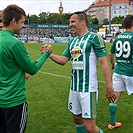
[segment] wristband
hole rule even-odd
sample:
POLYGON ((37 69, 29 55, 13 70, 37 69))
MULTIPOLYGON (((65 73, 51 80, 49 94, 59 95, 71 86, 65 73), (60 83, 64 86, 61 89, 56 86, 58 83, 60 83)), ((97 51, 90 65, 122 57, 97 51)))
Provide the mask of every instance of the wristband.
POLYGON ((50 57, 51 58, 53 54, 50 54, 49 58, 50 57))

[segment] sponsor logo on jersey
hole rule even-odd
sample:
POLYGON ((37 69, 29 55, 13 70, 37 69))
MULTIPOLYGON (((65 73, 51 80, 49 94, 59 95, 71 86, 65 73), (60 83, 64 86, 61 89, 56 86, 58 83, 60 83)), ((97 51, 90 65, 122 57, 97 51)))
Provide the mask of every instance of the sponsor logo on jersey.
POLYGON ((77 70, 83 70, 83 61, 73 61, 71 62, 72 66, 73 71, 74 69, 77 70))
POLYGON ((82 49, 78 46, 76 47, 75 47, 71 50, 71 54, 72 58, 77 58, 81 56, 82 54, 82 49))

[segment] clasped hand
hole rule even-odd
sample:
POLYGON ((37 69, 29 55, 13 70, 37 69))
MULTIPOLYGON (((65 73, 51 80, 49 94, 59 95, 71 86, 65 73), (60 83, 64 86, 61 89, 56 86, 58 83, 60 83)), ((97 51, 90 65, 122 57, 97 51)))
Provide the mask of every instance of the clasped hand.
POLYGON ((46 52, 50 51, 51 55, 53 53, 53 49, 51 45, 47 44, 46 44, 42 46, 40 52, 41 50, 41 54, 45 52, 46 52))

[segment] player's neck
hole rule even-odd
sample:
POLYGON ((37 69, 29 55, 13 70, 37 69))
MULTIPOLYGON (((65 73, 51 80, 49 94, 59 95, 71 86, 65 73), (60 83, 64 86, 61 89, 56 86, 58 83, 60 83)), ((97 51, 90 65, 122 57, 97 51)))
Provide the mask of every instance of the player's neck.
POLYGON ((126 32, 133 32, 133 28, 128 28, 127 27, 126 32))
POLYGON ((13 29, 9 26, 7 27, 3 27, 2 30, 9 30, 13 32, 13 29))
POLYGON ((80 37, 87 33, 88 33, 89 29, 88 31, 88 28, 86 28, 81 31, 80 32, 78 36, 80 37))

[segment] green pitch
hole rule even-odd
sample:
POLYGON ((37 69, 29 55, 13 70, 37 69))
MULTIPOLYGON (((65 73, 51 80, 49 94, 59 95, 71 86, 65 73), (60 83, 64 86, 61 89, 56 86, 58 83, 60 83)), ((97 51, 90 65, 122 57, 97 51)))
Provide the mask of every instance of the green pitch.
MULTIPOLYGON (((28 110, 28 119, 27 124, 26 133, 75 133, 75 127, 71 113, 68 111, 67 106, 68 97, 71 71, 71 66, 69 61, 65 66, 61 66, 53 62, 49 59, 47 59, 43 66, 40 70, 36 75, 30 77, 28 81, 26 81, 27 92, 28 110)), ((98 113, 97 124, 102 130, 103 128, 104 133, 132 133, 133 131, 133 98, 128 96, 126 92, 124 92, 118 104, 117 119, 119 121, 123 124, 121 128, 116 129, 112 130, 107 129, 107 126, 109 122, 109 108, 107 99, 106 101, 105 90, 105 84, 100 64, 98 64, 98 68, 99 90, 99 98, 98 113)), ((34 61, 37 59, 40 54, 40 49, 43 44, 25 44, 25 46, 28 52, 31 56, 34 61)), ((61 55, 66 46, 66 44, 52 44, 54 51, 55 54, 61 55)), ((107 45, 107 49, 108 53, 111 46, 110 42, 107 45)))

